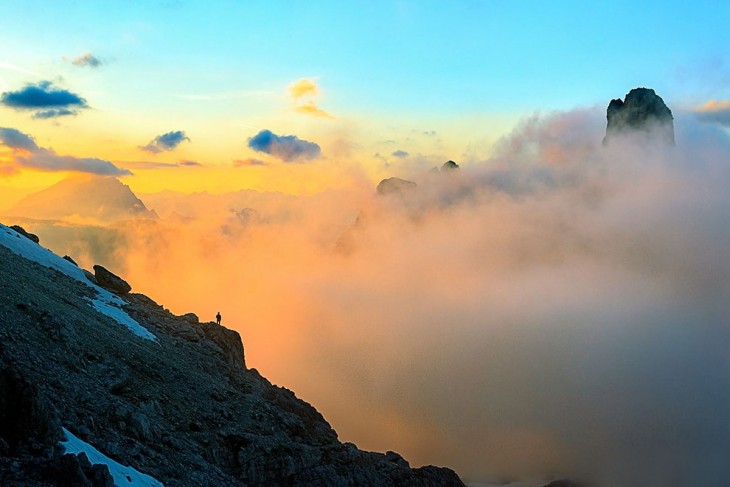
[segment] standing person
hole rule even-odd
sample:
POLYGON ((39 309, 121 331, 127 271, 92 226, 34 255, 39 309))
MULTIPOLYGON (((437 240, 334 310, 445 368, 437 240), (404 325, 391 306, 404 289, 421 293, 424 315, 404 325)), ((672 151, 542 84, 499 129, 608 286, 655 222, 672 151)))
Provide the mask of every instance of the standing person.
POLYGON ((221 315, 219 311, 216 315, 216 320, 218 325, 222 324, 221 323, 221 315))

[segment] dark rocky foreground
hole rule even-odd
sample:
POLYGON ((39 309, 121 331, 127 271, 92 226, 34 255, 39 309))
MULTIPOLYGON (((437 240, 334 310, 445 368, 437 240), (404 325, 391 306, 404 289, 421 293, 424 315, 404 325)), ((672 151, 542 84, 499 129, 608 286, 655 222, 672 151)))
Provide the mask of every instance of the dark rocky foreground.
POLYGON ((115 484, 106 466, 91 464, 85 455, 63 454, 64 428, 119 463, 130 466, 168 486, 367 486, 464 486, 453 470, 429 466, 412 469, 399 454, 363 452, 350 443, 339 443, 337 435, 320 413, 286 389, 274 386, 254 369, 246 369, 243 346, 237 333, 212 323, 199 323, 194 315, 175 316, 142 294, 123 294, 124 310, 157 337, 157 341, 142 339, 89 304, 97 292, 83 283, 53 269, 27 260, 0 244, 0 483, 3 487, 82 486, 110 486, 115 484))

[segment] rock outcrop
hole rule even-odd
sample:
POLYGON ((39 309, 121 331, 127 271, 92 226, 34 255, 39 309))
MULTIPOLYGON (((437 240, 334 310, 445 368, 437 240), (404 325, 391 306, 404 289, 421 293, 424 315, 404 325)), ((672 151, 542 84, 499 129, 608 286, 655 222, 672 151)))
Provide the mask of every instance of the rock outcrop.
POLYGON ((128 294, 131 290, 131 286, 126 281, 102 266, 100 265, 94 265, 93 267, 96 284, 118 294, 128 294))
POLYGON ((641 88, 634 88, 626 95, 624 100, 618 99, 611 100, 607 109, 607 123, 606 134, 603 141, 604 145, 609 143, 619 135, 638 134, 647 138, 655 139, 667 144, 674 145, 674 137, 673 118, 671 110, 667 107, 662 98, 657 95, 653 89, 641 88))
POLYGON ((22 227, 18 225, 13 225, 9 227, 14 230, 18 233, 22 235, 32 241, 36 243, 39 243, 40 241, 39 237, 36 235, 28 232, 22 227))

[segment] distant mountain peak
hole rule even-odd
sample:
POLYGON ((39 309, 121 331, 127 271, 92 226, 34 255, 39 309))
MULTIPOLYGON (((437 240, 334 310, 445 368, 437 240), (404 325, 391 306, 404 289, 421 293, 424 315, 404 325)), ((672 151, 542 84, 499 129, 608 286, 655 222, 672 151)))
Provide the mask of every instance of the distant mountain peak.
POLYGON ((148 209, 144 203, 134 194, 130 188, 115 177, 107 176, 89 176, 85 175, 67 178, 47 188, 26 197, 11 208, 7 213, 14 216, 48 220, 85 219, 101 222, 113 222, 122 220, 142 218, 157 218, 155 212, 148 209))

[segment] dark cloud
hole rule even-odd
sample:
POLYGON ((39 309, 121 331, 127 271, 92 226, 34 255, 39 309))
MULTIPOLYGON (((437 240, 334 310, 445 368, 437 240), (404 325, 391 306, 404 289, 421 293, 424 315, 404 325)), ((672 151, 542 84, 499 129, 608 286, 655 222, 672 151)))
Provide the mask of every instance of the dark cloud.
POLYGON ((300 160, 310 160, 319 157, 321 153, 320 146, 315 143, 300 139, 293 135, 286 135, 282 136, 275 134, 269 130, 264 129, 254 136, 248 139, 248 147, 258 152, 270 154, 286 162, 292 162, 300 160))
POLYGON ((87 52, 83 54, 72 59, 71 62, 74 65, 81 67, 99 68, 102 64, 101 60, 95 56, 91 52, 87 52))
POLYGON ((62 116, 76 115, 78 112, 64 108, 59 109, 54 109, 39 111, 33 114, 32 118, 39 119, 43 119, 54 118, 62 116))
POLYGON ((30 84, 17 91, 5 92, 0 96, 0 102, 7 107, 17 110, 25 110, 38 111, 34 114, 34 118, 50 118, 76 114, 78 109, 88 108, 86 100, 78 95, 67 90, 55 88, 50 81, 42 81, 34 85, 30 84))
POLYGON ((103 175, 121 176, 133 174, 128 170, 120 168, 108 161, 95 158, 78 158, 70 156, 60 156, 50 149, 46 149, 38 146, 30 135, 21 132, 16 129, 0 127, 0 142, 13 151, 12 163, 16 166, 28 167, 45 171, 73 171, 103 175))
POLYGON ((187 160, 189 161, 182 161, 177 164, 180 166, 191 167, 195 167, 202 166, 204 165, 200 163, 195 161, 191 161, 187 160))
POLYGON ((145 146, 140 146, 140 149, 153 153, 157 153, 174 150, 185 140, 189 141, 190 140, 186 135, 184 131, 171 131, 156 137, 145 146))
POLYGON ((0 127, 0 140, 2 144, 12 149, 21 149, 33 152, 40 149, 31 136, 23 133, 16 129, 10 128, 4 128, 0 127))
POLYGON ((409 153, 405 151, 401 150, 397 150, 391 153, 393 154, 390 154, 394 157, 400 158, 404 158, 409 156, 409 153))
POLYGON ((234 160, 233 163, 234 167, 242 167, 261 166, 265 166, 269 164, 265 161, 254 158, 249 158, 241 160, 234 160))

